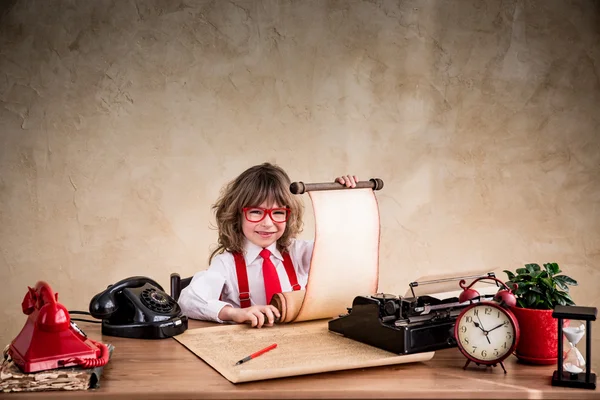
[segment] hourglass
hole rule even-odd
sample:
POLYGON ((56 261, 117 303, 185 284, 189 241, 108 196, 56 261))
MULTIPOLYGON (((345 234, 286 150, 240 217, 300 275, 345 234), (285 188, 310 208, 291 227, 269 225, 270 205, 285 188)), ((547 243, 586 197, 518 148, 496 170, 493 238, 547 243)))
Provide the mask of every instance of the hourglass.
POLYGON ((551 385, 593 389, 596 389, 596 375, 591 372, 591 321, 596 321, 597 311, 596 307, 562 306, 556 306, 552 314, 554 318, 558 318, 558 370, 554 372, 551 385), (586 356, 585 359, 577 346, 581 340, 586 335, 586 356), (563 326, 564 319, 570 320, 569 326, 563 326))

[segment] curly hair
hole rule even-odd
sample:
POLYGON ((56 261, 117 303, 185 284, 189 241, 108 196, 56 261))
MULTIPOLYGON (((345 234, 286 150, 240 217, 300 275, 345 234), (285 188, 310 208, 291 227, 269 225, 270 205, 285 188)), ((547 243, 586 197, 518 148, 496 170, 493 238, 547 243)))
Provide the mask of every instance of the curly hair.
POLYGON ((277 246, 279 251, 286 251, 291 242, 302 230, 303 206, 300 200, 290 192, 290 179, 285 171, 281 167, 268 163, 264 163, 249 168, 223 188, 218 199, 212 208, 215 212, 218 234, 217 248, 210 254, 209 263, 217 255, 226 251, 244 253, 245 237, 242 230, 242 208, 247 207, 257 206, 266 201, 270 203, 277 202, 280 206, 287 207, 291 210, 284 233, 278 241, 277 246))

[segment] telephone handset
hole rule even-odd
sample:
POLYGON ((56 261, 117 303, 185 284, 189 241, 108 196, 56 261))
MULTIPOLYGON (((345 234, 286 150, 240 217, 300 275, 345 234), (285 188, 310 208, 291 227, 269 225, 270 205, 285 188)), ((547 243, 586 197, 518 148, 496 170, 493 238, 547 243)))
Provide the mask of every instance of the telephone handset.
POLYGON ((92 298, 89 308, 90 314, 94 317, 102 320, 102 331, 104 335, 134 338, 153 339, 168 338, 184 332, 188 325, 188 320, 175 300, 165 292, 159 284, 150 278, 141 276, 134 276, 120 281, 112 285, 92 298))
POLYGON ((106 345, 88 338, 70 318, 68 311, 58 300, 58 293, 54 293, 48 283, 39 280, 33 289, 29 287, 22 303, 22 312, 28 316, 25 326, 11 343, 8 352, 14 361, 25 373, 29 373, 51 369, 74 366, 78 365, 84 368, 91 368, 105 365, 109 359, 109 351, 106 345))

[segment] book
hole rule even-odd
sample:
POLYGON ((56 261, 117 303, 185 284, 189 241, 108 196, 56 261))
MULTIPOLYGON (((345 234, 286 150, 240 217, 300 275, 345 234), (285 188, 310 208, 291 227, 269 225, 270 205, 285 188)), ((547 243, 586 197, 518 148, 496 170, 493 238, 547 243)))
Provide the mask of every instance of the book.
MULTIPOLYGON (((69 391, 95 389, 99 387, 100 378, 102 374, 104 367, 88 368, 75 367, 63 368, 41 371, 33 373, 25 373, 21 371, 8 354, 8 345, 4 350, 2 363, 0 367, 0 392, 25 392, 48 391, 69 391)), ((111 357, 114 350, 114 346, 110 344, 106 344, 109 350, 109 357, 111 357)))

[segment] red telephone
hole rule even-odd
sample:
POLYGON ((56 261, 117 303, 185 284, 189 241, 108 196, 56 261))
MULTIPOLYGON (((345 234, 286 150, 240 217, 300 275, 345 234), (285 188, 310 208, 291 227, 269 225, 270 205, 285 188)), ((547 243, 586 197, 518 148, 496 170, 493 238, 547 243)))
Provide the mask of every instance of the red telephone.
POLYGON ((8 352, 16 364, 26 373, 78 365, 84 368, 91 368, 105 365, 109 358, 109 351, 105 344, 91 340, 70 320, 70 316, 66 308, 58 302, 58 293, 54 293, 48 283, 39 280, 33 289, 29 287, 22 303, 22 310, 28 317, 24 327, 10 345, 8 352))

